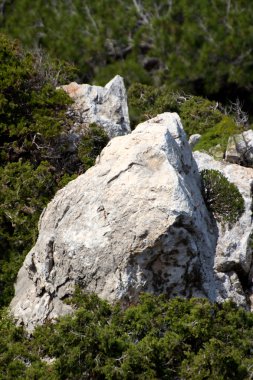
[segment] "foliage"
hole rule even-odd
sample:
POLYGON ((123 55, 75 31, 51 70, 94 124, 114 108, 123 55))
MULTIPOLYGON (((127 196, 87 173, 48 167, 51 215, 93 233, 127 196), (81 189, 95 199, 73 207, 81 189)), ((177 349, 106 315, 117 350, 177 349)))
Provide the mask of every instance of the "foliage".
POLYGON ((180 103, 179 104, 178 96, 165 86, 158 88, 152 86, 139 83, 133 83, 128 90, 128 99, 130 118, 133 128, 139 123, 154 117, 158 114, 168 111, 173 112, 178 112, 180 103))
POLYGON ((251 112, 252 98, 252 82, 253 4, 245 0, 226 1, 222 0, 196 0, 192 2, 184 0, 173 1, 161 0, 152 1, 148 0, 127 2, 116 0, 106 0, 102 2, 89 0, 57 1, 48 1, 38 0, 31 5, 30 0, 6 0, 2 3, 0 18, 1 29, 16 38, 20 38, 28 48, 42 47, 52 56, 75 63, 79 70, 79 78, 90 83, 92 79, 103 84, 116 74, 122 73, 129 84, 135 81, 159 86, 166 83, 174 89, 180 89, 193 94, 215 98, 224 102, 240 97, 251 112))
POLYGON ((102 149, 106 146, 109 141, 108 135, 106 133, 103 128, 94 123, 89 125, 86 134, 82 138, 79 144, 78 149, 78 156, 83 164, 85 169, 87 169, 95 164, 96 157, 98 156, 102 149))
POLYGON ((189 136, 196 133, 201 134, 201 138, 194 148, 196 150, 203 150, 209 152, 218 145, 220 150, 224 155, 226 148, 229 136, 243 131, 243 126, 237 124, 236 119, 237 115, 232 113, 229 115, 225 114, 225 110, 218 106, 214 101, 210 101, 201 97, 188 95, 178 92, 174 92, 167 86, 162 86, 158 88, 151 86, 135 83, 128 88, 128 97, 130 116, 132 123, 132 128, 139 123, 155 116, 160 113, 167 112, 176 112, 180 115, 185 131, 189 136))
POLYGON ((193 299, 189 300, 177 298, 169 300, 164 296, 142 295, 139 303, 124 310, 118 305, 111 306, 93 294, 84 294, 79 290, 71 302, 76 309, 73 315, 61 317, 56 324, 49 323, 36 329, 33 336, 27 337, 21 328, 16 328, 3 310, 0 321, 0 378, 7 379, 11 377, 29 379, 139 379, 238 379, 250 379, 253 360, 252 354, 253 324, 253 314, 238 308, 229 301, 222 305, 212 304, 207 299, 193 299), (47 358, 47 363, 43 358, 47 358))
MULTIPOLYGON (((0 113, 1 117, 0 128, 1 163, 2 167, 7 162, 16 162, 21 159, 24 160, 30 160, 34 165, 38 165, 41 161, 45 159, 50 151, 49 146, 54 144, 53 138, 63 131, 63 125, 69 123, 65 115, 68 104, 70 104, 70 99, 64 92, 55 90, 54 84, 47 78, 43 75, 45 67, 43 62, 39 63, 36 56, 24 51, 16 41, 12 41, 0 34, 0 91, 1 95, 0 102, 0 113)), ((52 75, 56 72, 52 67, 52 75)))
POLYGON ((1 269, 0 274, 0 305, 7 300, 13 295, 13 284, 15 277, 24 257, 22 253, 24 252, 35 243, 37 232, 36 225, 42 210, 54 193, 56 188, 56 181, 54 177, 52 169, 47 162, 41 162, 39 166, 35 169, 29 162, 24 163, 20 162, 9 163, 2 168, 0 166, 0 201, 1 205, 0 216, 0 230, 1 234, 0 243, 0 265, 1 269))
POLYGON ((221 112, 217 108, 215 102, 196 96, 192 96, 184 102, 182 104, 180 109, 184 127, 186 131, 189 136, 196 133, 202 134, 206 134, 210 129, 218 124, 222 120, 223 116, 221 112))
POLYGON ((203 170, 201 173, 203 184, 203 192, 204 198, 208 207, 218 221, 223 223, 227 223, 230 225, 236 222, 240 217, 244 211, 244 202, 243 198, 238 189, 235 185, 227 180, 219 171, 215 170, 203 170))
POLYGON ((227 147, 227 143, 230 136, 243 132, 242 126, 236 125, 235 121, 230 117, 225 115, 217 124, 207 130, 201 138, 194 148, 194 150, 200 150, 209 151, 211 148, 219 145, 221 150, 221 151, 225 152, 227 147))
POLYGON ((99 153, 107 140, 100 130, 92 127, 92 132, 88 132, 84 139, 86 146, 81 153, 81 160, 78 156, 78 152, 69 148, 69 143, 67 132, 73 121, 66 114, 71 101, 64 91, 55 89, 56 85, 62 82, 71 71, 69 65, 55 61, 51 61, 37 52, 33 53, 25 51, 17 41, 13 41, 0 34, 0 201, 1 205, 0 214, 0 306, 5 305, 9 302, 13 294, 13 285, 17 272, 20 267, 25 255, 34 243, 37 235, 37 222, 42 211, 57 190, 93 164, 95 155, 99 153))
MULTIPOLYGON (((34 52, 24 50, 19 43, 0 34, 0 306, 6 305, 12 297, 14 280, 24 257, 36 240, 38 216, 56 191, 92 165, 96 157, 107 142, 107 137, 98 126, 92 125, 83 138, 76 152, 69 149, 68 130, 73 121, 66 113, 71 101, 65 93, 55 87, 72 79, 75 74, 72 65, 64 63, 62 59, 74 62, 79 68, 78 76, 83 80, 104 84, 114 75, 119 73, 126 78, 132 125, 166 111, 179 112, 187 134, 201 133, 202 137, 195 149, 208 150, 219 144, 224 152, 228 136, 241 131, 246 116, 238 108, 228 115, 218 102, 207 100, 205 96, 225 102, 242 96, 250 111, 252 104, 252 79, 253 5, 247 1, 198 0, 194 2, 161 0, 155 1, 146 0, 129 2, 119 1, 52 1, 4 0, 0 5, 0 29, 19 39, 34 52), (201 96, 188 96, 186 91, 201 96), (42 53, 41 46, 49 55, 42 53)), ((97 297, 78 291, 72 301, 75 313, 61 318, 54 324, 48 323, 36 329, 34 336, 27 336, 22 328, 16 327, 4 308, 0 309, 0 379, 201 379, 251 379, 253 365, 252 348, 253 315, 227 302, 222 305, 212 304, 203 299, 173 299, 168 301, 165 296, 142 295, 140 303, 123 310, 119 305, 111 306, 97 297)), ((211 170, 202 172, 205 198, 208 206, 219 222, 233 224, 245 209, 243 199, 237 188, 218 172, 211 170)))
POLYGON ((29 339, 26 338, 24 331, 20 327, 16 327, 9 316, 6 309, 2 309, 0 312, 0 378, 5 380, 18 379, 52 379, 47 366, 40 359, 38 353, 31 349, 29 339))

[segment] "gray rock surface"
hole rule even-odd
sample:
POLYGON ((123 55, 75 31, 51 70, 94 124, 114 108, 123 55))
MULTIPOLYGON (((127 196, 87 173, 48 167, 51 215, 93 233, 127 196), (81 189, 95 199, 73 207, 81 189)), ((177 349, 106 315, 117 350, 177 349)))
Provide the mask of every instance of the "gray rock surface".
POLYGON ((245 211, 238 221, 231 228, 217 224, 219 230, 214 265, 217 280, 216 291, 217 301, 222 301, 229 298, 236 302, 239 305, 246 306, 251 303, 253 278, 253 265, 252 261, 253 249, 253 234, 252 214, 253 208, 252 204, 253 200, 252 196, 253 182, 253 169, 215 160, 214 158, 205 153, 195 152, 194 156, 200 172, 204 169, 212 169, 220 171, 228 180, 236 185, 244 199, 245 211))
POLYGON ((223 301, 229 298, 247 308, 253 300, 252 284, 253 280, 252 249, 253 245, 252 224, 252 208, 253 169, 218 161, 206 154, 195 152, 193 157, 179 118, 177 114, 164 113, 140 125, 130 134, 113 138, 97 159, 95 166, 60 190, 46 208, 40 218, 38 239, 35 246, 28 254, 18 275, 14 297, 11 303, 11 310, 18 323, 22 323, 31 332, 36 325, 70 312, 71 308, 62 301, 72 293, 76 283, 89 292, 96 292, 99 296, 112 302, 119 300, 126 304, 136 301, 140 292, 165 293, 172 297, 176 295, 206 297, 213 301, 223 301), (202 197, 199 171, 205 169, 215 169, 220 171, 237 186, 245 201, 245 212, 232 228, 216 223, 207 210, 202 197))
POLYGON ((201 137, 201 135, 199 134, 194 134, 189 137, 189 141, 188 141, 191 148, 193 149, 196 144, 197 144, 201 137))
POLYGON ((200 180, 197 168, 179 118, 177 114, 164 113, 153 119, 139 125, 132 134, 112 139, 98 158, 95 166, 59 191, 41 216, 37 243, 27 256, 18 276, 14 298, 11 304, 11 309, 18 322, 23 324, 30 331, 38 324, 71 311, 70 307, 62 302, 70 294, 77 283, 88 292, 95 292, 101 297, 110 301, 120 300, 127 304, 136 300, 140 292, 144 291, 159 294, 207 297, 212 300, 216 300, 216 281, 213 269, 217 234, 217 230, 206 209, 200 190, 200 180))
POLYGON ((73 140, 78 139, 79 135, 84 134, 89 124, 95 123, 101 126, 107 133, 110 138, 121 135, 127 134, 131 132, 128 112, 127 97, 123 79, 121 76, 117 75, 104 87, 86 84, 78 84, 74 82, 60 87, 74 100, 73 106, 72 104, 68 113, 73 116, 75 122, 72 127, 70 132, 70 136, 73 140))
POLYGON ((253 130, 249 130, 237 135, 231 136, 230 137, 228 141, 225 157, 226 161, 233 163, 240 164, 244 166, 248 166, 253 167, 253 130))

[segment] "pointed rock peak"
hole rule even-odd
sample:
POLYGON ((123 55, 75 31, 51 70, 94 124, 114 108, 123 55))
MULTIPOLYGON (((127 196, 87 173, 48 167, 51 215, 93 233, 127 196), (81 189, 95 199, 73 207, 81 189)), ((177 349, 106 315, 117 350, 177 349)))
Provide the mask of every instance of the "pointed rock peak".
POLYGON ((106 89, 110 90, 110 93, 115 95, 116 96, 120 97, 127 92, 126 91, 126 90, 123 77, 119 76, 121 75, 116 75, 112 80, 108 82, 105 86, 106 89))

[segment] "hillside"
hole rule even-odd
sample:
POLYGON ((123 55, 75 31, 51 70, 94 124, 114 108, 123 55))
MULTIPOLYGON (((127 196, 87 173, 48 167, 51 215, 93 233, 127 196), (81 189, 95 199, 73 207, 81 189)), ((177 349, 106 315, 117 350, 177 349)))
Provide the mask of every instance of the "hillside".
POLYGON ((111 0, 98 1, 86 0, 84 5, 82 0, 63 1, 59 0, 46 2, 42 0, 38 0, 31 7, 29 0, 6 0, 1 2, 0 15, 0 29, 12 37, 21 39, 26 47, 36 49, 44 48, 51 57, 71 62, 78 68, 78 81, 103 85, 117 74, 124 76, 128 87, 133 81, 157 86, 166 84, 174 90, 179 90, 227 103, 239 98, 248 112, 252 113, 252 78, 253 4, 245 0, 195 0, 191 2, 184 0, 173 1, 163 0, 135 0, 131 1, 111 0))
MULTIPOLYGON (((0 379, 250 379, 252 375, 252 275, 252 144, 251 108, 252 102, 251 5, 243 2, 196 2, 191 6, 184 1, 151 3, 134 1, 128 6, 123 2, 87 3, 85 7, 78 1, 66 2, 56 1, 49 5, 39 1, 27 11, 27 2, 23 0, 8 0, 1 4, 0 28, 4 32, 21 39, 25 47, 4 34, 0 35, 0 299, 0 379), (38 298, 52 294, 57 303, 58 292, 62 309, 73 312, 69 315, 54 310, 41 321, 45 324, 34 328, 38 323, 38 303, 28 307, 26 302, 35 290, 22 285, 15 297, 28 315, 28 321, 20 319, 21 326, 17 327, 9 313, 9 305, 14 295, 14 283, 26 257, 29 281, 34 281, 38 298), (55 246, 70 255, 71 229, 75 224, 85 231, 79 242, 73 234, 74 250, 88 242, 99 255, 98 266, 92 272, 84 271, 79 261, 64 264, 68 273, 64 284, 60 283, 65 275, 57 262, 55 246), (162 115, 179 114, 184 131, 176 133, 166 120, 165 140, 147 131, 147 125, 160 125, 162 115), (117 221, 108 245, 100 233, 111 220, 117 221), (62 241, 56 225, 50 229, 63 210, 62 241), (136 251, 126 264, 127 250, 133 236, 136 251), (81 195, 87 198, 83 206, 74 211, 75 200, 81 195), (53 244, 46 234, 38 235, 38 223, 55 238, 53 244), (101 220, 88 209, 93 202, 97 206, 101 220), (192 143, 193 157, 187 139, 197 133, 196 143, 192 143), (50 209, 59 195, 64 194, 59 204, 50 214, 50 209), (77 218, 80 212, 84 215, 80 225, 70 217, 71 213, 77 218), (73 84, 72 80, 100 84, 107 86, 73 84), (120 77, 112 78, 115 74, 123 74, 127 87, 126 91, 120 77), (169 253, 172 261, 161 265, 164 256, 169 253), (33 336, 27 333, 28 323, 33 324, 33 336), (165 213, 170 216, 170 225, 163 218, 165 213), (155 255, 145 262, 145 253, 155 255), (43 265, 50 267, 48 278, 43 265), (59 59, 75 62, 76 67, 59 59), (151 206, 145 209, 149 196, 151 206), (69 201, 69 188, 74 199, 69 201), (107 206, 101 209, 101 199, 107 206), (89 272, 96 276, 89 280, 89 272), (154 214, 153 208, 162 213, 154 214)), ((46 304, 42 302, 39 307, 42 314, 46 304)))

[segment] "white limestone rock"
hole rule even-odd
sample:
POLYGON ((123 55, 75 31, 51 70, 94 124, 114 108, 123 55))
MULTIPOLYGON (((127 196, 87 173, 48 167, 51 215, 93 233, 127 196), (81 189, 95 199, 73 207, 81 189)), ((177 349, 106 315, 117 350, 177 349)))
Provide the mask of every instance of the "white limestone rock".
POLYGON ((74 82, 60 87, 74 100, 74 104, 71 107, 69 113, 74 116, 75 122, 71 129, 70 134, 73 139, 78 139, 78 136, 84 134, 89 124, 95 123, 101 126, 107 133, 110 138, 131 133, 128 111, 127 96, 122 76, 117 75, 104 87, 86 84, 78 84, 74 82))
POLYGON ((207 297, 211 300, 216 300, 216 281, 213 270, 217 231, 215 224, 210 217, 201 195, 199 174, 179 118, 177 114, 164 113, 138 126, 131 135, 113 138, 98 158, 95 166, 59 191, 41 216, 37 243, 27 256, 17 278, 15 296, 11 303, 11 310, 18 322, 23 324, 30 331, 38 324, 71 311, 70 307, 63 303, 64 298, 72 294, 75 284, 79 285, 88 292, 96 292, 99 296, 112 302, 120 300, 126 304, 136 300, 140 292, 150 292, 155 294, 166 293, 171 296, 181 295, 189 297, 194 296, 207 297))
POLYGON ((245 210, 239 220, 230 228, 226 225, 217 224, 219 230, 215 258, 214 267, 216 272, 217 282, 216 290, 217 294, 217 301, 223 301, 229 298, 238 304, 246 307, 250 302, 252 292, 253 274, 252 264, 253 246, 252 235, 253 231, 252 216, 253 207, 252 209, 253 169, 215 160, 214 158, 205 153, 195 152, 194 156, 200 172, 205 169, 212 169, 217 170, 223 174, 228 180, 236 185, 244 200, 245 210))
POLYGON ((246 166, 248 166, 253 167, 253 130, 249 130, 240 134, 231 136, 230 137, 228 141, 225 157, 228 162, 239 164, 246 166))
POLYGON ((194 134, 190 136, 189 139, 189 144, 192 149, 194 148, 194 147, 199 141, 201 137, 201 135, 199 134, 194 134))

